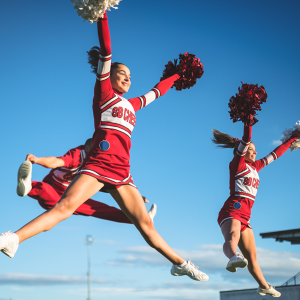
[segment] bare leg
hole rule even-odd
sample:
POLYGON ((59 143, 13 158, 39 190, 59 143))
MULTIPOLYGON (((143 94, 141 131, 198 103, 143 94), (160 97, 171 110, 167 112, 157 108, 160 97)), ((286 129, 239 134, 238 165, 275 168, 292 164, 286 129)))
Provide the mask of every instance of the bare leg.
POLYGON ((25 240, 44 231, 50 230, 52 228, 58 223, 71 216, 78 206, 79 206, 96 193, 105 185, 100 182, 95 178, 85 174, 81 174, 75 178, 67 189, 62 196, 60 201, 50 210, 42 214, 33 220, 17 231, 15 233, 18 235, 20 243, 25 240))
POLYGON ((237 247, 240 239, 241 223, 239 220, 233 219, 229 219, 222 224, 221 229, 223 235, 225 240, 225 242, 223 245, 223 251, 224 253, 229 259, 233 257, 237 251, 236 250, 237 247))
POLYGON ((134 224, 149 245, 155 249, 165 257, 171 262, 176 265, 182 264, 185 260, 178 255, 177 255, 156 231, 153 223, 147 211, 142 197, 137 189, 129 185, 124 185, 117 189, 109 190, 109 192, 118 204, 122 210, 134 224))
POLYGON ((254 235, 252 229, 248 228, 246 230, 241 233, 241 238, 239 242, 239 247, 242 252, 244 256, 248 261, 248 269, 250 273, 257 282, 261 288, 265 289, 269 289, 269 286, 266 281, 263 275, 259 265, 257 261, 257 256, 255 242, 254 235))

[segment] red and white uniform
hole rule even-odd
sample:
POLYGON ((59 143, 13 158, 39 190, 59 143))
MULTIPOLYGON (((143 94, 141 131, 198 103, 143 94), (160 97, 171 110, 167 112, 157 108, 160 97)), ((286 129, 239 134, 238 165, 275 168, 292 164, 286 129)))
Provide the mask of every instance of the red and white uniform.
POLYGON ((51 170, 44 180, 49 181, 54 181, 66 187, 68 187, 72 180, 78 172, 86 156, 85 149, 86 148, 82 145, 80 146, 72 149, 67 152, 64 156, 60 157, 64 162, 64 167, 62 167, 51 170))
POLYGON ((251 138, 252 127, 244 125, 244 134, 237 151, 229 165, 230 175, 230 196, 226 201, 219 213, 218 222, 220 226, 228 219, 237 219, 242 223, 241 231, 244 231, 247 227, 251 228, 250 223, 251 209, 254 203, 260 181, 258 173, 261 169, 275 160, 285 152, 298 137, 297 136, 293 136, 265 157, 252 163, 246 162, 244 158, 250 144, 251 138))
POLYGON ((159 83, 148 93, 140 97, 132 98, 128 100, 123 97, 124 96, 113 89, 110 81, 111 59, 111 44, 107 18, 106 14, 97 22, 99 40, 101 48, 94 91, 93 108, 95 131, 93 137, 93 145, 80 171, 81 174, 87 174, 96 178, 100 181, 106 183, 105 188, 114 188, 124 184, 129 184, 134 186, 130 172, 130 156, 129 152, 131 147, 131 135, 136 123, 136 119, 135 112, 144 107, 168 91, 180 76, 176 74, 159 83))
MULTIPOLYGON (((65 155, 60 157, 64 162, 64 167, 54 169, 44 178, 42 182, 32 181, 32 189, 29 193, 28 196, 38 201, 41 207, 48 210, 54 206, 60 199, 62 195, 69 185, 83 163, 85 156, 84 146, 79 146, 68 151, 65 155)), ((91 199, 89 199, 77 208, 74 214, 87 216, 91 216, 102 219, 123 223, 132 223, 124 213, 119 209, 91 199)))

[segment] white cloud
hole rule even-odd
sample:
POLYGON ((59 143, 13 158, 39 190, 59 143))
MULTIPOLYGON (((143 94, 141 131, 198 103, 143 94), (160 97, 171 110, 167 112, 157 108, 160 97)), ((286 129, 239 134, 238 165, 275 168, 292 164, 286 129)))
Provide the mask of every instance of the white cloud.
MULTIPOLYGON (((221 278, 219 279, 232 280, 234 275, 234 280, 239 282, 252 280, 250 275, 247 269, 239 270, 238 275, 229 273, 225 268, 229 259, 223 254, 221 243, 220 245, 203 245, 199 247, 199 250, 193 250, 191 251, 179 249, 174 249, 179 255, 186 259, 191 259, 194 264, 198 266, 200 270, 208 274, 220 274, 221 278)), ((264 274, 267 279, 272 279, 275 284, 282 283, 297 273, 300 268, 300 254, 295 253, 274 251, 261 248, 257 248, 257 253, 258 261, 264 274)), ((138 267, 142 265, 157 266, 171 266, 170 262, 152 248, 145 246, 138 246, 119 250, 122 254, 121 258, 115 261, 110 261, 109 265, 121 265, 131 267, 138 267)))
MULTIPOLYGON (((62 275, 44 275, 28 274, 8 273, 0 274, 0 285, 24 285, 28 286, 47 285, 56 285, 77 284, 86 284, 86 277, 81 277, 62 275)), ((92 279, 92 283, 104 284, 109 282, 101 279, 92 279)))

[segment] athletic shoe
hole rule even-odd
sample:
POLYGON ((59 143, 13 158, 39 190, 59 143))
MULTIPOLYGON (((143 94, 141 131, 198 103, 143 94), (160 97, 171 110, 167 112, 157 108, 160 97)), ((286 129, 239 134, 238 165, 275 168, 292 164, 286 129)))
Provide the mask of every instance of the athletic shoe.
POLYGON ((3 235, 0 235, 0 250, 6 255, 12 258, 13 258, 18 248, 19 243, 19 239, 17 235, 15 233, 11 233, 10 231, 6 232, 1 234, 3 235))
POLYGON ((153 220, 157 212, 157 206, 154 202, 154 205, 153 203, 149 211, 148 212, 149 215, 153 222, 153 220))
POLYGON ((31 182, 32 172, 32 164, 30 161, 26 161, 22 163, 18 171, 18 177, 17 194, 22 197, 27 195, 29 193, 32 188, 31 182))
POLYGON ((236 272, 237 270, 237 268, 243 268, 247 266, 248 264, 248 262, 246 258, 244 258, 244 256, 237 252, 229 261, 227 265, 226 269, 231 272, 236 272))
POLYGON ((269 289, 263 289, 259 287, 257 290, 257 293, 262 296, 265 296, 267 294, 271 295, 273 297, 280 297, 281 295, 281 293, 276 290, 275 289, 273 286, 268 283, 269 287, 269 289))
POLYGON ((171 269, 171 274, 174 276, 181 276, 186 275, 190 277, 191 279, 199 281, 206 281, 209 279, 208 275, 207 275, 199 270, 198 269, 199 267, 194 265, 190 260, 188 260, 186 265, 182 266, 178 265, 173 265, 171 269))

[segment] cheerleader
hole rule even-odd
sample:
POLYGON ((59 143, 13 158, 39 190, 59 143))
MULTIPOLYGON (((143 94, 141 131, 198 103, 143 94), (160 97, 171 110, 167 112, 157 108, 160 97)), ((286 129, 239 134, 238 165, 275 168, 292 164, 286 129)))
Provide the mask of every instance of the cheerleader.
POLYGON ((122 210, 138 229, 148 244, 159 252, 172 263, 171 274, 175 276, 186 275, 195 280, 202 281, 208 280, 208 276, 200 271, 191 261, 187 261, 174 252, 156 231, 152 221, 145 207, 143 199, 133 182, 130 172, 129 157, 129 152, 131 145, 131 134, 136 122, 135 112, 147 105, 167 92, 180 77, 177 73, 160 82, 149 92, 142 96, 127 100, 123 96, 129 89, 131 84, 130 71, 127 66, 121 63, 111 64, 111 46, 107 15, 105 14, 97 23, 98 33, 101 49, 94 92, 93 107, 95 131, 93 137, 93 145, 87 156, 79 173, 66 190, 57 204, 51 209, 30 222, 15 233, 7 232, 0 237, 0 250, 10 257, 14 256, 19 243, 41 232, 49 230, 58 223, 72 215, 77 208, 99 190, 104 190, 110 193, 122 210))
POLYGON ((223 252, 229 259, 226 269, 231 272, 236 272, 237 268, 243 268, 247 266, 250 273, 259 285, 257 292, 261 295, 269 294, 274 297, 280 297, 280 292, 276 291, 274 287, 268 283, 266 281, 258 264, 256 256, 256 247, 253 232, 250 223, 251 209, 254 203, 260 181, 258 173, 261 169, 275 160, 283 154, 291 145, 296 140, 300 137, 300 131, 295 130, 290 138, 268 155, 261 159, 256 161, 256 150, 255 145, 251 140, 251 136, 252 126, 244 124, 244 134, 241 141, 217 130, 213 130, 213 137, 212 141, 220 147, 225 148, 234 148, 234 159, 229 163, 230 177, 230 197, 227 199, 219 213, 218 222, 225 240, 223 247, 223 252), (237 253, 237 245, 242 253, 237 253))
MULTIPOLYGON (((60 199, 62 195, 78 172, 84 160, 92 145, 92 139, 88 139, 85 144, 69 150, 66 154, 60 157, 37 157, 32 154, 28 154, 24 163, 22 163, 18 171, 18 177, 17 194, 22 197, 27 195, 32 198, 38 201, 41 207, 47 210, 51 209, 60 199), (46 168, 50 168, 52 169, 48 175, 41 181, 31 181, 32 168, 32 164, 38 164, 46 168)), ((100 202, 89 199, 77 208, 73 214, 86 216, 90 216, 116 222, 132 224, 132 223, 124 213, 119 209, 112 207, 100 202)), ((148 213, 153 221, 157 208, 154 203, 148 213)), ((150 202, 143 196, 143 198, 146 203, 150 202)))

